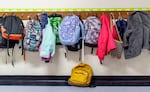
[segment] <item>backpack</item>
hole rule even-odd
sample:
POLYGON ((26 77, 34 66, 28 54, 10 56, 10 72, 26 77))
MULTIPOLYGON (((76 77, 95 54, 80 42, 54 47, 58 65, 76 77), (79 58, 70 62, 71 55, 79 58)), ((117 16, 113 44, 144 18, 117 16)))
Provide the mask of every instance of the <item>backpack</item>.
POLYGON ((24 48, 25 50, 34 51, 38 51, 39 49, 40 44, 42 39, 42 31, 41 26, 39 20, 35 19, 31 19, 27 22, 26 29, 26 34, 24 38, 24 48))
POLYGON ((89 86, 91 82, 92 78, 92 73, 93 75, 92 70, 92 69, 90 65, 82 63, 79 64, 72 69, 71 75, 69 79, 68 78, 68 83, 69 85, 78 86, 89 86))
POLYGON ((58 33, 58 29, 60 25, 62 20, 62 16, 58 14, 53 14, 49 16, 50 21, 53 31, 56 36, 56 44, 59 45, 61 44, 60 41, 58 33))
POLYGON ((83 25, 81 21, 78 16, 74 15, 69 15, 71 16, 65 16, 63 19, 59 28, 59 36, 61 44, 70 46, 75 44, 78 43, 81 38, 80 35, 80 31, 82 32, 82 36, 83 40, 84 38, 85 33, 83 25))
POLYGON ((92 47, 92 49, 91 53, 93 53, 93 47, 97 47, 99 34, 100 34, 101 26, 102 25, 99 19, 95 16, 91 16, 87 18, 85 22, 85 29, 86 33, 85 40, 85 45, 91 47, 92 47))
POLYGON ((3 21, 1 28, 2 36, 3 38, 7 39, 7 49, 8 55, 9 57, 9 53, 8 49, 12 41, 13 45, 15 45, 17 43, 19 43, 19 40, 22 40, 22 56, 23 54, 23 41, 24 33, 25 29, 24 31, 24 26, 22 21, 19 17, 11 15, 10 16, 6 16, 3 21))
MULTIPOLYGON (((0 28, 0 48, 7 48, 7 39, 4 38, 2 37, 2 33, 0 28)), ((9 41, 9 47, 8 48, 13 48, 16 45, 14 44, 15 42, 17 43, 16 41, 12 40, 9 41)), ((0 17, 0 27, 1 27, 2 23, 3 23, 4 19, 3 17, 0 17)), ((19 43, 19 42, 18 43, 19 43)))
POLYGON ((19 17, 15 16, 6 16, 4 19, 3 24, 1 28, 2 30, 2 34, 3 38, 13 40, 21 40, 23 38, 24 30, 24 26, 22 21, 19 17))

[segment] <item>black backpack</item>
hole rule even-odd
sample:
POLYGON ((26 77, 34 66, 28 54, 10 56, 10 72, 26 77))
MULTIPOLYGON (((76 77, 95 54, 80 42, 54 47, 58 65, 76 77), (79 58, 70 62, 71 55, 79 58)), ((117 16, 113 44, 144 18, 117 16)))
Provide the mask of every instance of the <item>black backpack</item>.
MULTIPOLYGON (((16 40, 10 39, 10 35, 15 33, 16 32, 20 32, 17 30, 23 30, 24 26, 22 21, 19 17, 15 16, 7 16, 3 18, 2 16, 0 19, 1 24, 0 27, 1 27, 0 34, 0 48, 5 48, 7 49, 7 53, 9 57, 10 56, 9 52, 9 48, 12 48, 12 58, 11 62, 12 60, 12 65, 14 66, 13 54, 14 50, 15 44, 19 44, 19 40, 16 40), (4 39, 4 35, 2 34, 8 34, 8 38, 5 37, 4 39), (6 31, 3 30, 5 29, 6 31)), ((22 41, 22 46, 21 44, 22 50, 22 56, 23 54, 23 38, 22 41)), ((22 33, 18 33, 21 34, 23 37, 23 31, 22 33)), ((6 58, 6 64, 7 62, 7 56, 6 58)))
MULTIPOLYGON (((0 31, 0 48, 7 48, 7 39, 3 38, 2 35, 1 28, 0 31)), ((15 43, 19 43, 19 42, 14 40, 10 40, 9 43, 8 49, 9 48, 14 48, 15 44, 15 43)), ((4 20, 4 18, 3 17, 0 17, 0 28, 2 24, 4 20)))

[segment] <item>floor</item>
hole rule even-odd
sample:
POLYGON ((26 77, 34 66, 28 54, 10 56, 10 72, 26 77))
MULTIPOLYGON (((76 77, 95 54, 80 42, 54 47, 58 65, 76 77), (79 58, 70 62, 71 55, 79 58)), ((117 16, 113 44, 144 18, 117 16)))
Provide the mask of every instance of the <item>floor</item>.
POLYGON ((110 87, 107 86, 107 87, 104 86, 92 88, 85 88, 65 86, 58 86, 60 87, 56 86, 0 86, 0 90, 1 90, 0 92, 150 92, 150 87, 115 87, 117 86, 113 87, 112 86, 110 87))

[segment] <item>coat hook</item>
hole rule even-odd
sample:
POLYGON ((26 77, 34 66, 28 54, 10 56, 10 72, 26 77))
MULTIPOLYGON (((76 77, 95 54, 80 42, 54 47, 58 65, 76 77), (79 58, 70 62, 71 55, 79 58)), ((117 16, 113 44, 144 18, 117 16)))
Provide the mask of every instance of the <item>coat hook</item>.
POLYGON ((121 14, 122 13, 118 12, 119 16, 121 16, 121 14))
POLYGON ((95 12, 94 11, 93 16, 96 16, 97 18, 97 13, 95 12))
POLYGON ((127 12, 127 17, 129 14, 129 12, 127 12))
POLYGON ((24 13, 23 14, 22 12, 21 17, 23 20, 24 13))
POLYGON ((103 14, 105 14, 104 10, 102 13, 103 14))
POLYGON ((40 20, 40 15, 42 14, 38 13, 37 14, 37 19, 40 20))
POLYGON ((87 18, 89 15, 88 11, 86 14, 87 18))
POLYGON ((78 17, 81 18, 81 15, 79 11, 78 12, 78 17))
POLYGON ((96 17, 98 17, 97 11, 96 13, 96 17))
POLYGON ((5 17, 5 13, 3 13, 2 17, 5 17))
POLYGON ((10 15, 13 16, 15 15, 14 12, 11 12, 10 15))
POLYGON ((35 14, 34 18, 35 20, 39 20, 39 18, 40 14, 38 13, 36 14, 35 14))
POLYGON ((70 15, 74 15, 73 10, 72 12, 71 10, 70 15))
POLYGON ((118 15, 118 19, 122 19, 121 13, 119 11, 118 15))
POLYGON ((29 15, 26 17, 30 20, 31 20, 31 16, 29 15))
POLYGON ((110 12, 110 16, 114 19, 115 19, 114 14, 115 13, 110 12))
POLYGON ((5 16, 8 16, 8 13, 5 13, 5 16))

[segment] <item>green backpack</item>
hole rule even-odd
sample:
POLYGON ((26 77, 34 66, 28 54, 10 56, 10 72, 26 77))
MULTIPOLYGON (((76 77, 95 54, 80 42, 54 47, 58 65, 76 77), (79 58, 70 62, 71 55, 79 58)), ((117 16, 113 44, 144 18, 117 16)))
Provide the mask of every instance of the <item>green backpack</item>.
POLYGON ((62 20, 62 16, 57 14, 53 15, 50 15, 49 17, 50 23, 52 27, 53 31, 56 36, 56 44, 58 45, 62 44, 60 42, 58 31, 58 29, 60 25, 62 20))

